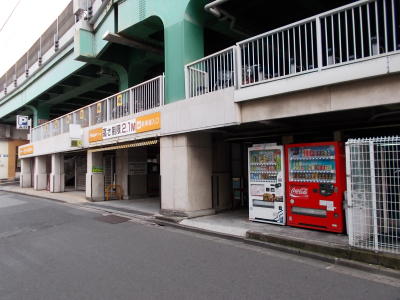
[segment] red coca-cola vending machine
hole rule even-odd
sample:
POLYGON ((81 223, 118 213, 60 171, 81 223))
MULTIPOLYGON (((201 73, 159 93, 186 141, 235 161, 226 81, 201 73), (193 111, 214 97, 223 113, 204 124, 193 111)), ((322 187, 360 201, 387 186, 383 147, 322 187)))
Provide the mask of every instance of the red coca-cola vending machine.
POLYGON ((286 192, 287 224, 291 226, 302 227, 326 231, 341 233, 344 229, 344 217, 343 204, 346 181, 345 174, 344 149, 343 144, 339 142, 326 142, 324 143, 312 143, 287 145, 285 149, 285 159, 287 168, 286 179, 286 192))

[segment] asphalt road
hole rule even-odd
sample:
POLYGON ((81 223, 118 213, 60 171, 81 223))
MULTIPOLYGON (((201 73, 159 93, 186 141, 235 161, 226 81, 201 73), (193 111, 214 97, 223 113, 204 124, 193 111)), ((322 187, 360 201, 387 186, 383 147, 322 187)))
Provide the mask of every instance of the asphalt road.
POLYGON ((226 240, 150 224, 137 219, 119 224, 111 224, 99 219, 102 215, 98 212, 37 198, 0 192, 0 299, 174 299, 364 299, 400 299, 400 283, 396 280, 359 271, 244 244, 239 242, 226 240))

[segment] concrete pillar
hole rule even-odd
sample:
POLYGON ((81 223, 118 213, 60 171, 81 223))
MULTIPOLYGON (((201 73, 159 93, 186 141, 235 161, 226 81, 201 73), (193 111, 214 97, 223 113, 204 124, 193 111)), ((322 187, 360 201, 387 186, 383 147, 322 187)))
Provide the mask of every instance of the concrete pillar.
POLYGON ((120 149, 116 151, 116 184, 120 185, 122 187, 123 191, 123 199, 127 199, 129 198, 128 193, 128 153, 129 155, 128 149, 120 149))
POLYGON ((161 213, 168 215, 187 216, 191 217, 205 215, 214 213, 212 206, 212 192, 211 188, 212 174, 212 143, 210 134, 202 133, 191 133, 165 137, 161 137, 160 142, 160 160, 161 182, 161 213))
POLYGON ((46 160, 46 156, 36 156, 35 159, 34 181, 34 189, 37 190, 45 190, 47 187, 47 171, 46 160))
POLYGON ((65 186, 64 162, 64 155, 61 153, 51 154, 51 164, 50 185, 50 192, 56 193, 59 192, 64 192, 65 186))
MULTIPOLYGON (((171 24, 166 24, 164 32, 165 40, 165 101, 168 103, 185 98, 185 85, 184 66, 188 63, 196 60, 204 56, 204 50, 203 29, 198 20, 204 12, 203 9, 189 7, 186 13, 188 17, 178 22, 171 24)), ((192 1, 190 6, 197 6, 202 1, 192 1)))
POLYGON ((95 152, 87 151, 87 162, 86 185, 86 198, 91 201, 104 201, 104 190, 103 157, 103 152, 95 152))
POLYGON ((20 187, 23 188, 28 188, 32 187, 32 158, 22 158, 21 161, 21 166, 20 183, 20 187))

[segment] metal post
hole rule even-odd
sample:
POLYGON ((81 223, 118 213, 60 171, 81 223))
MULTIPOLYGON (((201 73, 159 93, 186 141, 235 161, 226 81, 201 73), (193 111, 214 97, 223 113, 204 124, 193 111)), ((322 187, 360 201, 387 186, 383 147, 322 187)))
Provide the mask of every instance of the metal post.
POLYGON ((92 110, 94 106, 92 105, 93 106, 89 106, 88 109, 88 126, 91 126, 92 124, 92 110))
POLYGON ((323 69, 322 68, 323 63, 322 60, 322 37, 321 26, 321 22, 320 17, 317 17, 316 20, 316 29, 317 47, 317 65, 319 70, 323 69))
POLYGON ((104 121, 109 121, 111 120, 110 105, 111 107, 110 103, 110 99, 108 99, 110 98, 106 99, 106 108, 107 106, 106 120, 104 121))
POLYGON ((236 76, 236 86, 235 84, 236 89, 240 89, 242 86, 242 64, 241 57, 242 59, 241 50, 241 46, 239 45, 236 46, 235 57, 235 67, 237 71, 235 72, 236 76))
POLYGON ((351 160, 350 151, 350 145, 346 144, 345 148, 346 164, 346 177, 347 189, 346 193, 347 195, 347 203, 346 207, 347 213, 347 220, 348 228, 349 244, 354 247, 354 239, 353 218, 353 213, 352 192, 351 194, 352 188, 351 167, 350 158, 351 160))
POLYGON ((374 250, 378 252, 378 234, 377 221, 376 192, 375 170, 375 166, 374 147, 374 142, 370 140, 369 144, 370 164, 371 191, 371 195, 373 214, 373 226, 374 250))
POLYGON ((237 58, 240 46, 234 46, 232 49, 232 55, 233 67, 234 85, 233 85, 235 89, 238 89, 238 81, 239 83, 238 74, 238 58, 237 58))

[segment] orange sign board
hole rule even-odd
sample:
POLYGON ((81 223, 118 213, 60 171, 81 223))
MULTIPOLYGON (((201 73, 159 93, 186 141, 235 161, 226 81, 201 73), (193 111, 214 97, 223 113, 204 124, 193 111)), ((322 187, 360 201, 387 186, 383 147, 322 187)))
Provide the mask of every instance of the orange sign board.
POLYGON ((113 124, 98 128, 93 129, 89 131, 89 142, 91 143, 96 142, 127 135, 146 132, 161 129, 161 113, 159 112, 141 116, 122 122, 113 124))
POLYGON ((93 142, 102 141, 103 139, 103 128, 94 128, 96 129, 91 129, 89 132, 89 142, 93 142))
POLYGON ((29 145, 27 146, 19 147, 19 156, 23 156, 31 154, 33 154, 34 150, 34 146, 33 145, 29 145))
POLYGON ((155 112, 157 113, 154 113, 142 116, 136 118, 136 132, 138 133, 150 131, 157 130, 161 128, 161 113, 159 112, 155 112))

